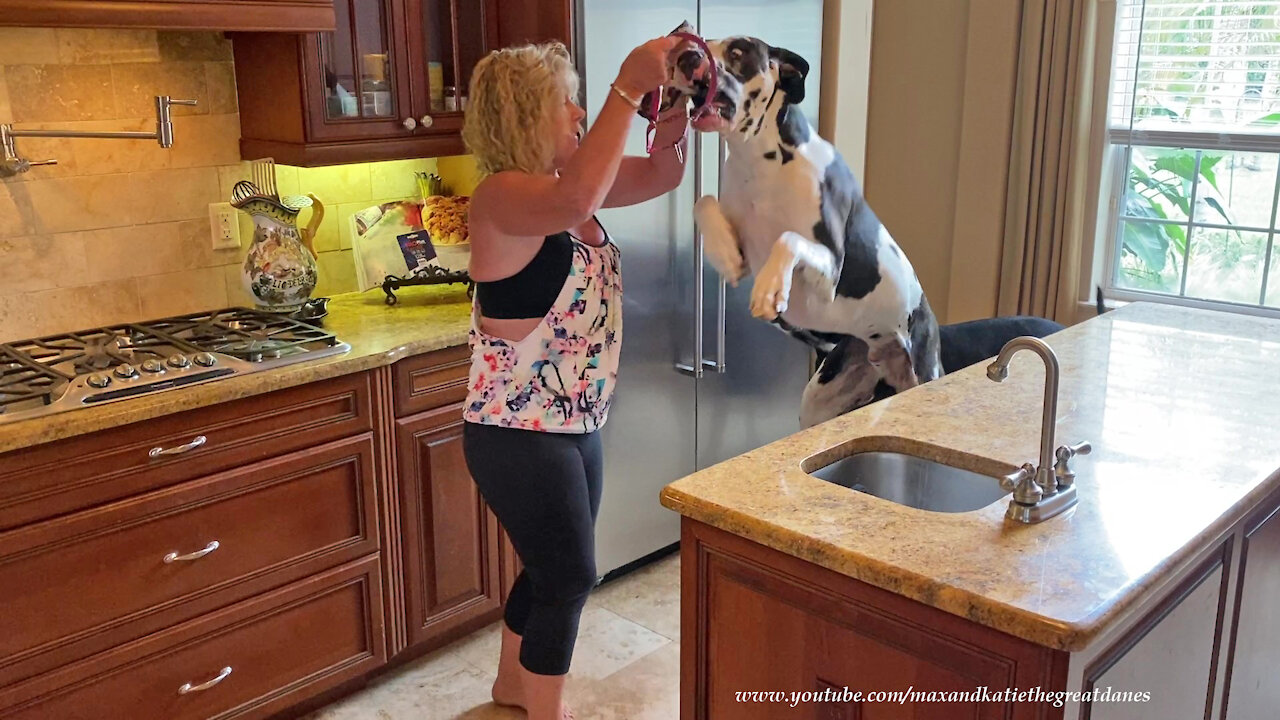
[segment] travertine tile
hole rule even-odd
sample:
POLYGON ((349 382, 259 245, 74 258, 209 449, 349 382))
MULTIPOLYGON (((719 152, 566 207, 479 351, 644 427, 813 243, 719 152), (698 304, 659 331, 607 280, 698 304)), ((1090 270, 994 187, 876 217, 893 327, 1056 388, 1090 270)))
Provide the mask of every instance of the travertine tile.
POLYGON ((12 122, 12 111, 9 100, 8 85, 5 76, 4 66, 0 66, 0 122, 7 123, 12 122))
POLYGON ((205 72, 208 97, 208 109, 211 114, 230 114, 238 112, 238 105, 234 69, 234 64, 230 62, 206 62, 205 67, 205 72))
POLYGON ((137 318, 139 311, 138 291, 133 280, 126 280, 78 287, 60 288, 26 294, 0 296, 0 341, 8 341, 103 325, 125 322, 137 318))
POLYGON ((369 164, 371 183, 371 198, 417 198, 419 193, 415 172, 431 173, 436 171, 436 161, 432 159, 378 162, 369 164))
POLYGON ((0 238, 0 294, 17 294, 82 284, 88 281, 85 271, 86 259, 83 245, 76 237, 65 235, 0 238))
POLYGON ((244 288, 242 273, 243 259, 235 263, 222 266, 224 286, 228 300, 227 306, 254 307, 255 303, 253 296, 244 288))
POLYGON ((232 43, 222 32, 182 31, 160 31, 157 36, 158 44, 161 58, 166 61, 232 61, 232 43))
POLYGON ((175 168, 233 166, 240 162, 239 140, 240 136, 239 116, 234 114, 189 116, 175 120, 175 143, 168 151, 170 158, 170 166, 175 168))
POLYGON ((333 211, 335 224, 338 234, 340 247, 345 250, 353 247, 353 230, 351 219, 354 214, 379 203, 371 200, 366 200, 361 202, 340 204, 333 211))
POLYGON ((146 112, 123 114, 117 114, 112 79, 112 66, 31 65, 8 65, 5 70, 13 123, 79 121, 146 116, 146 112))
POLYGON ((0 66, 19 64, 56 64, 58 60, 58 43, 55 30, 51 28, 0 27, 0 66))
POLYGON ((305 193, 301 191, 299 179, 299 168, 285 165, 274 165, 275 171, 277 190, 281 196, 292 195, 308 195, 310 191, 305 193))
POLYGON ((155 96, 164 95, 183 100, 196 99, 198 106, 172 106, 172 114, 175 119, 175 134, 180 133, 181 117, 193 115, 207 115, 210 111, 204 62, 173 62, 156 63, 123 63, 109 66, 110 77, 114 87, 114 117, 131 118, 155 116, 155 96))
POLYGON ((318 260, 318 284, 312 296, 316 297, 326 297, 355 291, 357 287, 355 273, 354 256, 352 251, 340 251, 319 253, 318 260))
POLYGON ((304 194, 313 193, 327 205, 365 201, 373 197, 371 190, 369 164, 356 164, 309 168, 299 168, 299 191, 304 194))
POLYGON ((31 203, 31 193, 27 183, 17 182, 13 183, 0 183, 0 237, 9 237, 35 234, 37 230, 36 214, 31 203))
POLYGON ((436 652, 412 663, 362 691, 309 715, 307 720, 452 720, 460 717, 477 718, 522 718, 524 714, 516 710, 496 708, 491 702, 490 693, 493 676, 446 652, 436 652))
POLYGON ((58 63, 69 65, 104 64, 131 62, 157 62, 160 58, 155 30, 59 28, 57 32, 58 52, 58 63))
POLYGON ((184 252, 192 260, 191 267, 218 267, 237 263, 244 257, 248 239, 242 233, 241 237, 242 247, 233 249, 224 249, 214 250, 212 245, 210 221, 207 217, 176 223, 178 241, 184 252))
POLYGON ((237 182, 244 180, 251 180, 250 164, 246 162, 237 162, 232 164, 222 165, 217 168, 220 202, 227 202, 231 200, 234 187, 237 182))
POLYGON ((579 632, 570 671, 574 676, 599 679, 612 674, 634 661, 670 643, 670 640, 612 612, 600 607, 589 607, 584 610, 580 621, 579 632))
POLYGON ((680 612, 679 603, 680 575, 679 554, 674 554, 596 589, 589 601, 589 605, 601 607, 611 611, 671 640, 678 640, 680 631, 680 612))
MULTIPOLYGON (((346 221, 342 214, 343 205, 325 207, 323 219, 317 230, 314 246, 317 252, 322 253, 344 249, 341 245, 341 227, 346 221)), ((300 215, 299 219, 300 225, 304 225, 310 221, 312 210, 304 210, 300 215)))
MULTIPOLYGON (((58 139, 66 151, 51 150, 54 152, 66 152, 71 161, 67 169, 78 175, 92 175, 130 172, 167 168, 171 161, 171 151, 160 147, 154 140, 58 139)), ((154 117, 125 120, 113 120, 65 123, 46 123, 43 127, 82 131, 137 131, 152 132, 155 128, 154 117)), ((60 161, 59 167, 63 166, 62 155, 55 155, 60 161)))
POLYGON ((10 188, 25 188, 29 190, 31 203, 39 231, 45 234, 123 226, 131 224, 145 206, 146 197, 138 192, 128 174, 71 177, 43 180, 35 180, 10 188))
POLYGON ((644 656, 605 678, 597 680, 571 674, 566 684, 566 701, 579 718, 595 720, 674 720, 679 717, 680 652, 677 643, 672 643, 644 656))
POLYGON ((174 169, 135 173, 131 176, 139 196, 135 201, 137 205, 137 216, 151 222, 176 221, 208 217, 208 204, 223 201, 218 191, 219 179, 217 167, 174 169))
POLYGON ((145 317, 158 317, 217 309, 227 306, 227 295, 223 279, 223 271, 219 268, 204 268, 137 278, 141 314, 145 317))
POLYGON ((90 282, 101 282, 169 273, 196 268, 196 255, 179 241, 178 223, 156 223, 103 229, 67 234, 85 249, 86 259, 85 277, 90 282))
POLYGON ((452 192, 459 195, 471 195, 479 179, 474 158, 470 155, 437 158, 438 173, 450 187, 452 192))

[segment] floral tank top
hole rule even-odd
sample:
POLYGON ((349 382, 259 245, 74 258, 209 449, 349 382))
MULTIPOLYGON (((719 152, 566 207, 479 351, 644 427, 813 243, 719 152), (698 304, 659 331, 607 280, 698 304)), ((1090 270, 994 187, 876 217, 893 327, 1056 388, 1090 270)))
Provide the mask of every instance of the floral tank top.
POLYGON ((598 248, 573 239, 573 256, 567 278, 550 310, 529 335, 517 342, 493 336, 481 331, 479 303, 473 303, 469 342, 473 354, 464 417, 465 422, 555 433, 589 433, 601 428, 606 421, 616 381, 622 337, 622 286, 619 249, 606 236, 606 244, 598 248))

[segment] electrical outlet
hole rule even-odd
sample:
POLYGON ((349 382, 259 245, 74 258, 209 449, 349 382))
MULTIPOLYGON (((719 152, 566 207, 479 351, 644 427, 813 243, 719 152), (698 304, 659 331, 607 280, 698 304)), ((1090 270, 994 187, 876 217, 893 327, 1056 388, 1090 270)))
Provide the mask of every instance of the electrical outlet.
POLYGON ((216 250, 237 249, 241 247, 240 229, 237 210, 228 203, 209 204, 209 215, 211 230, 212 249, 216 250))

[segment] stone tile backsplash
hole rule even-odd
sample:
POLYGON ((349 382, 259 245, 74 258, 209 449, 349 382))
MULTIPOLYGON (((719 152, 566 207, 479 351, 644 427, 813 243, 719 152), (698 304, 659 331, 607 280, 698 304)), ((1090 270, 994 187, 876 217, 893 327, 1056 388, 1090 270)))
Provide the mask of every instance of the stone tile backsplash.
MULTIPOLYGON (((198 99, 198 107, 174 107, 176 144, 166 151, 149 141, 45 139, 18 139, 19 150, 30 159, 58 158, 59 165, 34 168, 24 175, 0 180, 0 341, 252 302, 240 287, 240 266, 252 234, 252 223, 241 213, 242 249, 214 251, 211 246, 207 205, 228 201, 235 181, 250 178, 249 164, 240 161, 238 117, 230 42, 219 33, 23 28, 0 28, 0 122, 13 122, 20 127, 89 130, 153 130, 153 95, 198 99)), ((281 194, 316 194, 328 211, 316 239, 320 271, 317 297, 352 291, 356 288, 349 227, 350 215, 372 204, 417 195, 414 171, 437 171, 435 158, 319 168, 278 167, 277 180, 281 194)), ((440 174, 473 172, 469 157, 440 159, 440 174)), ((471 186, 464 178, 454 185, 465 193, 471 186)), ((298 221, 304 226, 311 211, 304 211, 298 221)))

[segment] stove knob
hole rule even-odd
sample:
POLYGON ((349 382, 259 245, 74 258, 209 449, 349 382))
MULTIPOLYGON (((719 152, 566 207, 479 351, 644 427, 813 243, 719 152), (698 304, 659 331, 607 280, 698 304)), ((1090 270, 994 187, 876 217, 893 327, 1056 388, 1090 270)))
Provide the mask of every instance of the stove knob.
POLYGON ((122 364, 115 369, 115 375, 123 380, 137 376, 137 371, 132 365, 126 364, 122 364))
POLYGON ((89 386, 100 389, 108 386, 111 382, 111 378, 104 374, 95 373, 88 377, 87 382, 89 386))
POLYGON ((180 354, 174 354, 167 359, 168 365, 175 368, 184 368, 188 366, 190 362, 188 358, 180 354))
POLYGON ((156 359, 149 359, 143 362, 142 369, 145 371, 151 373, 158 373, 164 371, 164 364, 156 359))
POLYGON ((205 352, 195 355, 193 359, 196 364, 205 367, 213 366, 217 361, 216 357, 209 353, 205 352))

